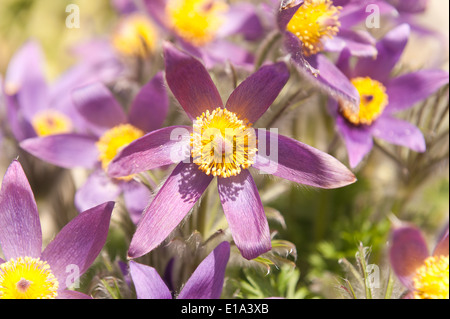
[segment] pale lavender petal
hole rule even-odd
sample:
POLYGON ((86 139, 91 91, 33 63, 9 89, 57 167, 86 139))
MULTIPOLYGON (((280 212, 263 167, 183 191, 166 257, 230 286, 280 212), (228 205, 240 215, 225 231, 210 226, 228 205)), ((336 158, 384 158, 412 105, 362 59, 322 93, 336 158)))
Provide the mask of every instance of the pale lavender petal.
POLYGON ((176 49, 173 45, 166 42, 164 48, 166 79, 169 86, 173 94, 191 119, 195 118, 207 110, 213 110, 219 107, 223 107, 223 103, 220 95, 208 72, 200 61, 191 56, 176 49))
POLYGON ((16 95, 12 96, 5 94, 4 97, 6 107, 8 124, 9 127, 16 140, 20 142, 25 139, 28 138, 36 137, 36 133, 30 122, 23 115, 18 104, 17 97, 16 95))
POLYGON ((74 90, 72 93, 72 99, 77 109, 87 122, 99 128, 99 130, 106 130, 123 123, 127 123, 127 118, 125 113, 121 106, 106 86, 99 82, 95 82, 74 90))
POLYGON ((166 285, 156 270, 152 267, 138 263, 134 261, 129 262, 130 269, 130 273, 135 287, 137 299, 172 299, 171 293, 166 285))
POLYGON ((138 224, 144 210, 148 205, 152 199, 152 195, 149 189, 144 185, 138 182, 134 181, 124 182, 120 185, 123 192, 124 202, 129 214, 132 221, 136 224, 138 224))
POLYGON ((60 134, 56 135, 52 135, 27 139, 20 143, 20 147, 40 159, 55 165, 66 168, 82 167, 91 168, 98 162, 98 150, 96 144, 97 139, 93 137, 79 134, 60 134))
POLYGON ((236 245, 239 249, 243 257, 249 260, 255 258, 271 249, 271 241, 268 223, 258 191, 254 181, 248 170, 243 170, 239 175, 231 177, 218 179, 218 190, 223 209, 234 241, 236 245))
POLYGON ((253 167, 282 178, 302 184, 323 188, 336 188, 345 186, 356 181, 356 179, 352 172, 336 159, 330 155, 312 147, 291 138, 268 131, 258 130, 258 147, 264 144, 266 150, 270 150, 270 154, 266 154, 260 147, 255 163, 253 167), (270 144, 277 145, 277 147, 273 146, 270 144))
POLYGON ((417 152, 424 152, 426 149, 426 145, 424 137, 421 131, 417 127, 410 123, 387 115, 384 115, 371 124, 371 131, 373 136, 384 140, 392 144, 403 146, 407 147, 417 152))
POLYGON ((128 253, 129 258, 137 258, 147 253, 161 244, 179 224, 199 199, 213 178, 207 175, 198 169, 198 165, 191 163, 188 164, 180 163, 168 178, 151 203, 145 210, 143 217, 139 223, 130 245, 128 253))
POLYGON ((149 132, 160 128, 165 120, 168 112, 169 104, 169 99, 165 85, 163 76, 161 72, 159 72, 145 85, 142 88, 134 99, 130 108, 128 116, 129 123, 139 128, 145 132, 149 132))
POLYGON ((42 246, 42 235, 40 222, 36 202, 29 183, 25 174, 19 162, 14 160, 8 168, 6 172, 1 185, 0 198, 0 245, 6 260, 13 258, 28 256, 35 258, 40 257, 42 246))
POLYGON ((91 173, 84 184, 76 191, 75 198, 75 205, 78 211, 81 212, 109 201, 115 201, 121 192, 121 187, 110 178, 106 174, 103 170, 98 169, 91 173))
POLYGON ((170 165, 184 160, 190 156, 185 149, 189 149, 190 141, 190 134, 193 127, 183 126, 172 126, 151 132, 144 136, 134 141, 122 150, 108 166, 108 174, 113 177, 127 176, 163 166, 170 165))
POLYGON ((149 14, 152 18, 155 23, 164 30, 168 30, 170 28, 169 26, 168 19, 166 13, 166 4, 167 0, 145 0, 145 3, 146 9, 149 14))
POLYGON ((246 69, 250 69, 254 67, 254 56, 248 50, 229 41, 219 39, 215 41, 202 48, 203 54, 202 58, 207 68, 211 68, 216 65, 220 63, 228 62, 235 66, 238 66, 246 69))
POLYGON ((385 111, 392 112, 401 111, 413 106, 418 102, 427 98, 437 91, 440 88, 449 83, 449 72, 442 70, 421 70, 419 71, 402 75, 391 80, 386 86, 386 92, 389 99, 389 103, 385 111))
POLYGON ((391 266, 399 279, 407 288, 412 288, 412 277, 417 269, 424 264, 425 259, 430 255, 425 241, 421 233, 418 229, 411 227, 401 227, 396 229, 395 229, 392 235, 390 251, 389 253, 391 266))
POLYGON ((269 108, 285 85, 290 76, 288 68, 284 62, 280 62, 278 63, 264 66, 244 80, 233 92, 230 96, 226 104, 228 110, 236 113, 240 119, 246 119, 251 123, 255 123, 266 111, 269 108))
POLYGON ((250 41, 255 40, 259 38, 263 35, 263 27, 261 22, 257 14, 257 11, 254 5, 249 3, 235 3, 229 6, 229 10, 225 14, 225 22, 218 31, 217 34, 218 37, 226 37, 232 35, 239 34, 243 35, 245 39, 250 41))
POLYGON ((365 57, 373 57, 377 55, 377 51, 375 47, 376 40, 371 36, 368 32, 360 30, 356 31, 350 30, 342 30, 339 35, 329 40, 325 40, 324 47, 326 51, 339 52, 346 48, 350 51, 352 56, 365 57))
POLYGON ((378 54, 376 58, 362 58, 358 60, 355 69, 355 75, 364 77, 368 76, 383 83, 387 83, 392 70, 399 60, 405 48, 409 38, 410 32, 410 27, 406 23, 391 30, 376 44, 376 47, 378 54))
POLYGON ((67 224, 47 246, 42 254, 41 259, 47 261, 59 283, 59 289, 63 289, 77 278, 73 278, 75 272, 81 276, 91 265, 97 257, 104 245, 107 237, 112 211, 114 207, 114 202, 107 202, 81 213, 67 224))
POLYGON ((83 293, 77 291, 71 290, 59 290, 58 293, 57 299, 92 299, 92 297, 83 293))
POLYGON ((440 255, 444 256, 448 256, 449 254, 449 230, 448 227, 446 232, 439 241, 435 248, 433 252, 433 256, 440 256, 440 255))
POLYGON ((400 12, 411 13, 421 13, 426 11, 428 4, 429 0, 389 0, 400 12))
MULTIPOLYGON (((365 20, 372 14, 374 14, 373 8, 368 5, 375 5, 377 12, 381 16, 385 15, 389 15, 392 17, 398 16, 397 10, 392 6, 384 1, 370 0, 372 1, 355 1, 351 3, 342 4, 342 9, 339 16, 339 21, 341 25, 339 29, 348 29, 365 20)), ((334 5, 341 5, 335 0, 333 2, 334 5)))
POLYGON ((185 284, 177 299, 220 299, 223 287, 225 272, 230 254, 230 244, 227 242, 222 242, 203 260, 185 284))

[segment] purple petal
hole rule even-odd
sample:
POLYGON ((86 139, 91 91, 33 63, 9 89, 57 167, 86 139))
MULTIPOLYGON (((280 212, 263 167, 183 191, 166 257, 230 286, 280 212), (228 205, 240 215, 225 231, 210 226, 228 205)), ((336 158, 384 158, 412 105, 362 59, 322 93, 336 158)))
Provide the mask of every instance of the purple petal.
POLYGON ((69 290, 60 290, 62 291, 58 291, 58 294, 57 299, 92 299, 92 297, 83 293, 77 291, 69 290))
POLYGON ((78 211, 81 212, 93 207, 109 201, 115 201, 121 192, 121 188, 109 177, 106 174, 103 170, 98 169, 92 172, 84 184, 77 191, 75 195, 75 205, 78 211))
POLYGON ((449 254, 449 230, 448 227, 446 233, 442 237, 436 246, 433 252, 433 256, 441 256, 439 255, 448 256, 449 254))
POLYGON ((107 87, 99 82, 95 82, 77 89, 72 92, 72 99, 77 109, 87 122, 97 127, 100 132, 106 130, 122 123, 127 123, 127 118, 122 108, 107 87))
POLYGON ((259 150, 254 167, 274 175, 302 184, 323 188, 338 188, 352 183, 356 181, 355 176, 340 162, 332 156, 300 142, 288 137, 267 131, 262 130, 258 130, 258 144, 259 150), (270 150, 269 157, 261 146, 265 144, 265 149, 270 150))
POLYGON ((421 13, 426 11, 429 1, 430 0, 390 0, 390 1, 399 11, 407 13, 421 13))
POLYGON ((151 132, 144 136, 134 141, 124 148, 108 166, 108 174, 113 177, 127 176, 163 166, 179 162, 190 157, 184 150, 190 143, 190 134, 193 127, 183 126, 172 126, 151 132))
POLYGON ((390 259, 391 265, 398 278, 406 287, 411 289, 412 281, 411 283, 411 278, 414 274, 417 268, 423 265, 426 258, 429 257, 429 252, 425 241, 421 233, 418 229, 411 227, 402 227, 394 230, 392 237, 390 251, 390 259))
POLYGON ((191 56, 176 49, 173 45, 166 42, 164 48, 166 79, 171 90, 178 101, 191 119, 195 118, 207 110, 212 110, 224 106, 221 97, 208 72, 201 62, 191 56))
POLYGON ((284 62, 279 62, 279 63, 263 66, 256 72, 243 81, 233 92, 230 96, 226 104, 228 110, 236 113, 240 119, 246 119, 251 123, 255 123, 266 111, 277 97, 289 78, 289 70, 284 62))
POLYGON ((421 70, 419 71, 402 75, 391 80, 386 86, 386 91, 389 98, 389 103, 386 109, 389 112, 394 112, 403 110, 413 106, 418 102, 427 98, 444 85, 449 83, 449 75, 447 71, 441 70, 421 70))
POLYGON ((191 164, 179 163, 157 194, 149 206, 145 209, 143 217, 139 223, 130 245, 128 253, 129 258, 137 258, 147 253, 162 243, 167 237, 180 223, 204 192, 211 181, 213 177, 205 174, 199 170, 197 164, 191 164))
POLYGON ((326 51, 339 52, 346 48, 350 51, 352 56, 365 57, 373 57, 377 55, 377 51, 375 47, 375 40, 368 32, 364 31, 342 30, 339 35, 329 40, 325 41, 324 45, 326 51))
POLYGON ((220 299, 223 287, 225 272, 230 253, 230 244, 227 242, 222 242, 203 260, 188 280, 184 286, 177 299, 220 299))
POLYGON ((297 11, 299 7, 303 4, 303 0, 294 0, 289 5, 289 7, 283 7, 278 11, 277 18, 277 24, 280 31, 285 32, 286 28, 290 21, 297 11))
POLYGON ((82 167, 91 168, 98 162, 98 150, 96 146, 96 138, 89 136, 77 134, 59 134, 57 135, 51 135, 42 137, 38 137, 25 140, 20 143, 20 147, 22 148, 31 154, 49 163, 66 168, 82 167))
POLYGON ((156 270, 152 267, 145 265, 132 261, 129 262, 130 269, 130 273, 135 287, 137 299, 172 299, 171 293, 166 285, 156 270))
POLYGON ((36 258, 40 256, 42 247, 42 238, 41 227, 36 202, 30 186, 25 174, 19 162, 14 160, 6 171, 1 187, 0 196, 0 245, 6 260, 13 258, 22 257, 26 256, 36 258))
POLYGON ((133 101, 131 105, 128 118, 131 124, 139 128, 145 132, 149 132, 160 128, 165 120, 168 112, 169 104, 169 98, 166 90, 162 73, 158 72, 146 85, 144 85, 133 101))
POLYGON ((384 115, 375 121, 371 126, 371 131, 373 136, 384 140, 392 144, 404 146, 409 148, 417 152, 424 152, 426 149, 426 145, 424 137, 421 131, 415 126, 410 123, 390 116, 384 115))
POLYGON ((48 245, 43 252, 41 258, 49 263, 53 273, 57 277, 59 284, 59 289, 63 289, 67 286, 71 284, 70 280, 75 280, 78 278, 73 278, 74 274, 82 275, 91 265, 97 257, 104 245, 107 237, 110 221, 111 214, 114 206, 114 202, 108 202, 86 211, 80 214, 67 224, 48 245))
MULTIPOLYGON (((384 1, 376 1, 372 0, 370 1, 355 1, 355 3, 344 4, 339 16, 339 21, 341 24, 340 29, 348 29, 365 20, 369 17, 370 14, 374 14, 369 5, 376 5, 377 8, 380 15, 386 15, 397 16, 398 14, 397 10, 389 4, 384 1)), ((336 0, 332 1, 335 6, 339 5, 336 0)))
POLYGON ((218 189, 223 209, 234 240, 243 257, 249 260, 255 258, 271 249, 271 241, 268 223, 258 191, 254 181, 248 170, 243 170, 239 175, 231 177, 218 179, 218 189))
POLYGON ((146 186, 142 184, 135 181, 131 181, 122 183, 121 186, 123 193, 125 205, 132 221, 136 224, 138 223, 141 217, 144 210, 150 202, 152 198, 150 191, 146 186))
POLYGON ((225 15, 226 22, 222 25, 217 34, 218 37, 226 37, 232 35, 238 34, 242 34, 245 38, 245 39, 250 41, 255 40, 259 38, 263 35, 263 27, 259 18, 256 12, 257 11, 254 5, 249 3, 235 3, 229 7, 229 9, 225 15))
POLYGON ((254 56, 246 49, 231 42, 226 40, 219 39, 215 41, 210 43, 201 50, 203 54, 201 54, 203 60, 207 69, 211 68, 218 64, 222 64, 225 62, 230 62, 232 65, 241 67, 247 69, 253 68, 254 56))
POLYGON ((17 95, 11 96, 6 94, 2 97, 4 97, 6 107, 7 115, 8 125, 12 132, 15 138, 19 142, 27 138, 31 138, 37 136, 35 131, 31 124, 23 115, 18 104, 17 95))
POLYGON ((356 76, 368 76, 383 83, 387 83, 392 70, 399 60, 408 41, 410 33, 410 28, 408 24, 403 24, 389 31, 376 45, 376 47, 378 54, 376 58, 362 58, 358 60, 355 69, 356 76))

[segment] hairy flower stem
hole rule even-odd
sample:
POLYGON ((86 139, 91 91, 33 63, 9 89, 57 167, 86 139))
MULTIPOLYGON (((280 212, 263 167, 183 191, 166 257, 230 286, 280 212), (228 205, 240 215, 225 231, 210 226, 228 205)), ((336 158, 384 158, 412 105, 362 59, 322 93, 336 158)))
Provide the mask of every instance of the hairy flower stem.
POLYGON ((394 285, 394 279, 392 269, 389 269, 389 274, 388 283, 386 289, 385 295, 385 299, 391 299, 394 285))
POLYGON ((269 34, 263 42, 258 50, 257 56, 255 60, 255 71, 258 70, 266 59, 267 56, 274 45, 280 40, 282 36, 278 30, 276 30, 269 34))

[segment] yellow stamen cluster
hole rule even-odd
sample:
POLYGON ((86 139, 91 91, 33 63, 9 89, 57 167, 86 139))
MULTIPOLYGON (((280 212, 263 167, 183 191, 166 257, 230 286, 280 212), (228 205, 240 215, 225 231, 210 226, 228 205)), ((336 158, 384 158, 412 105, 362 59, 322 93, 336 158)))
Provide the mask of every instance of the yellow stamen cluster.
POLYGON ((178 35, 186 41, 200 47, 213 40, 218 30, 225 21, 224 13, 228 11, 228 6, 223 0, 169 0, 166 7, 166 13, 172 28, 178 35))
POLYGON ((426 259, 424 265, 417 270, 413 280, 415 290, 414 291, 414 299, 449 299, 449 256, 434 256, 426 259))
POLYGON ((145 15, 139 14, 134 14, 129 16, 125 16, 118 26, 113 35, 112 42, 114 46, 122 55, 126 56, 146 58, 153 52, 156 46, 158 35, 155 27, 145 15))
POLYGON ((220 107, 212 111, 206 111, 194 121, 191 137, 191 154, 194 162, 198 165, 200 170, 206 173, 206 174, 225 178, 238 175, 242 169, 246 169, 254 163, 254 157, 257 151, 256 138, 255 130, 245 121, 238 118, 236 114, 220 107))
POLYGON ((50 135, 68 133, 73 130, 73 126, 71 120, 67 116, 60 112, 56 110, 52 110, 48 109, 40 112, 35 115, 31 122, 32 125, 35 131, 38 136, 46 136, 50 135))
POLYGON ((369 125, 381 115, 388 103, 388 96, 386 93, 386 88, 379 82, 368 77, 359 77, 351 80, 351 82, 355 87, 359 93, 360 97, 359 113, 355 113, 351 108, 345 106, 345 104, 341 104, 340 109, 344 117, 353 124, 358 125, 362 124, 365 125, 369 125))
POLYGON ((50 267, 47 262, 43 261, 38 258, 24 257, 18 257, 20 258, 13 259, 0 265, 0 299, 55 299, 57 296, 58 286, 58 282, 56 278, 52 273, 50 267))
POLYGON ((321 52, 323 49, 323 40, 327 38, 332 39, 339 31, 340 24, 339 19, 339 13, 342 8, 338 6, 334 6, 332 1, 328 0, 306 0, 298 9, 287 25, 287 30, 296 35, 303 44, 303 55, 308 56, 321 52))
POLYGON ((102 168, 107 172, 108 165, 121 150, 130 143, 144 135, 143 131, 135 127, 130 124, 121 124, 116 126, 105 132, 97 142, 96 145, 100 153, 99 158, 100 162, 101 160, 102 168))

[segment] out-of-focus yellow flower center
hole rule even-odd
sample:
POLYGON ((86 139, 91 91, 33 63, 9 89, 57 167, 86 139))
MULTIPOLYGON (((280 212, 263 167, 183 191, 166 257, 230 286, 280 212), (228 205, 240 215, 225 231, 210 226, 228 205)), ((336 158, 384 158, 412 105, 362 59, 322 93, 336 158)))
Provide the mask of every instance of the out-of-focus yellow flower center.
POLYGON ((414 287, 414 299, 449 299, 449 256, 434 256, 426 259, 425 264, 418 269, 413 279, 414 287))
POLYGON ((19 257, 20 258, 13 259, 0 265, 0 299, 54 299, 57 297, 58 283, 57 279, 52 273, 49 265, 38 258, 24 257, 25 258, 19 257))
MULTIPOLYGON (((135 140, 143 136, 145 132, 129 124, 121 124, 116 126, 105 132, 97 142, 96 144, 100 154, 98 159, 101 161, 102 167, 106 172, 108 167, 108 166, 117 154, 126 146, 135 140)), ((127 179, 128 177, 123 178, 127 179)))
POLYGON ((240 120, 235 113, 219 107, 212 111, 206 111, 194 121, 191 137, 191 145, 192 149, 191 153, 193 160, 199 167, 199 169, 207 174, 224 178, 238 175, 242 169, 246 169, 254 163, 254 157, 257 151, 256 138, 255 130, 248 124, 246 120, 240 120))
POLYGON ((368 77, 358 77, 351 80, 351 82, 355 87, 359 93, 360 97, 360 101, 359 112, 357 113, 348 108, 341 105, 341 111, 344 117, 350 122, 356 125, 369 125, 381 115, 388 103, 388 96, 386 93, 386 88, 379 82, 368 77))
POLYGON ((228 6, 223 0, 169 0, 166 7, 166 12, 173 30, 182 38, 186 41, 191 43, 197 46, 201 46, 213 40, 218 30, 225 21, 224 13, 228 11, 228 6))
POLYGON ((339 31, 340 23, 338 19, 341 7, 333 5, 333 2, 329 0, 306 0, 298 9, 287 25, 287 30, 296 35, 303 44, 303 55, 308 56, 321 52, 323 49, 323 40, 327 38, 333 38, 339 31))
POLYGON ((143 58, 147 57, 155 50, 158 35, 155 27, 147 17, 141 14, 132 14, 134 15, 127 16, 122 19, 113 35, 112 41, 115 48, 124 56, 137 56, 143 58))
POLYGON ((36 114, 32 120, 32 125, 34 129, 38 136, 44 136, 57 134, 70 133, 73 129, 72 122, 67 116, 60 112, 55 110, 46 110, 40 112, 36 114))

